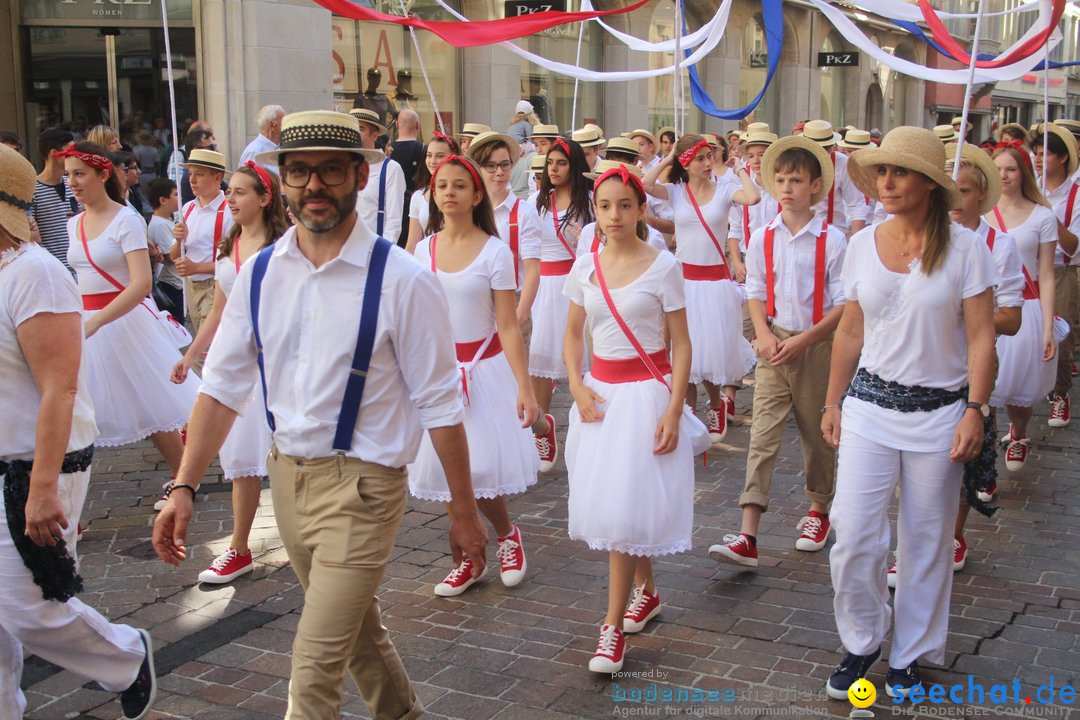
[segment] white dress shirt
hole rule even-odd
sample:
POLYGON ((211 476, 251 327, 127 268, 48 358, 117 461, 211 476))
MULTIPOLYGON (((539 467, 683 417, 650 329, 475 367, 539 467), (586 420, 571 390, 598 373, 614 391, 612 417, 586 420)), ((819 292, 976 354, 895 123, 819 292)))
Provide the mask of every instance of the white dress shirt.
MULTIPOLYGON (((1023 291, 1026 283, 1023 274, 1023 264, 1014 240, 1011 235, 995 229, 994 245, 990 249, 999 274, 999 279, 995 289, 995 310, 1006 307, 1023 307, 1023 291)), ((974 233, 985 243, 992 228, 983 218, 974 233)))
MULTIPOLYGON (((1069 177, 1053 191, 1047 191, 1043 188, 1044 194, 1051 205, 1058 220, 1065 224, 1067 206, 1070 193, 1075 181, 1069 177)), ((1074 202, 1073 212, 1068 224, 1067 229, 1075 235, 1080 236, 1080 191, 1079 189, 1074 202)), ((1059 243, 1055 248, 1055 267, 1064 266, 1064 252, 1059 243)), ((1071 265, 1080 265, 1080 249, 1071 256, 1071 265)))
MULTIPOLYGON (((832 225, 841 231, 845 237, 849 235, 850 228, 852 221, 861 220, 868 223, 870 219, 870 210, 867 197, 857 188, 851 180, 847 170, 849 159, 847 155, 837 152, 834 156, 834 209, 832 225)), ((821 201, 812 207, 815 212, 824 213, 828 211, 828 195, 821 201)))
MULTIPOLYGON (((748 206, 732 204, 728 216, 728 238, 734 238, 738 239, 740 250, 745 254, 747 250, 747 242, 755 231, 763 227, 777 217, 781 210, 777 200, 767 193, 758 180, 758 176, 751 174, 751 180, 760 193, 760 200, 757 204, 748 206), (746 232, 747 217, 749 221, 749 233, 746 232)), ((742 189, 740 184, 736 189, 742 189)))
MULTIPOLYGON (((256 155, 265 152, 276 150, 279 146, 260 132, 246 147, 239 160, 238 165, 242 166, 248 161, 255 161, 256 155)), ((275 163, 267 164, 260 164, 266 169, 276 174, 280 171, 278 167, 275 163)))
MULTIPOLYGON (((779 216, 753 233, 746 257, 746 290, 748 299, 766 302, 767 296, 764 250, 766 230, 774 229, 773 258, 776 315, 773 319, 778 326, 790 331, 806 331, 814 325, 813 312, 817 239, 821 233, 825 217, 824 213, 815 213, 808 224, 793 234, 779 216)), ((826 240, 825 286, 823 296, 823 311, 826 315, 832 307, 845 303, 842 272, 847 238, 834 226, 829 225, 826 240)))
POLYGON ((360 192, 357 207, 360 219, 370 228, 372 234, 376 233, 379 204, 379 180, 383 164, 387 163, 386 183, 384 207, 383 237, 396 243, 400 235, 402 221, 404 213, 404 201, 406 190, 405 178, 401 166, 394 160, 388 158, 378 163, 370 165, 367 183, 360 192))
POLYGON ((519 202, 517 220, 518 242, 517 288, 521 288, 524 281, 524 269, 523 260, 531 259, 540 260, 541 251, 541 222, 535 206, 525 200, 521 200, 512 192, 508 192, 503 201, 494 207, 494 216, 500 239, 509 246, 510 240, 510 215, 515 202, 519 202))
MULTIPOLYGON (((214 240, 218 209, 222 207, 226 201, 224 193, 220 190, 218 194, 208 205, 202 206, 198 198, 185 204, 181 210, 181 216, 188 228, 187 238, 182 245, 182 254, 191 260, 198 263, 214 262, 214 240)), ((219 241, 227 235, 233 223, 232 213, 226 207, 222 215, 222 223, 219 241)), ((213 272, 188 275, 188 279, 196 281, 213 279, 213 272)))
MULTIPOLYGON (((260 332, 263 343, 269 408, 275 419, 274 443, 285 454, 310 458, 329 457, 356 344, 369 260, 375 236, 363 222, 357 222, 338 256, 317 269, 298 249, 295 228, 289 229, 277 243, 265 276, 261 295, 260 332)), ((348 456, 390 467, 402 467, 415 459, 423 429, 451 426, 463 421, 459 376, 446 299, 436 277, 401 248, 393 247, 386 262, 375 342, 358 419, 348 456)), ((259 380, 250 306, 250 291, 253 263, 246 263, 241 269, 204 367, 201 391, 241 414, 259 380)), ((263 413, 262 404, 257 401, 245 411, 263 413)))

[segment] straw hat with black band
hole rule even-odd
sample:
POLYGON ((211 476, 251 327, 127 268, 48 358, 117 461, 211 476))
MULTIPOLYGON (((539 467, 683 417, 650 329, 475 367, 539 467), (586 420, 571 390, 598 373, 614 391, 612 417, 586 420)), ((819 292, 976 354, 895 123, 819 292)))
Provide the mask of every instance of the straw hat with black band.
MULTIPOLYGON (((1000 173, 992 158, 979 148, 969 143, 965 143, 962 148, 961 160, 976 166, 986 178, 987 184, 986 196, 980 206, 980 214, 984 215, 992 212, 1000 197, 1002 188, 1000 173)), ((951 176, 954 166, 957 147, 956 142, 945 146, 946 158, 945 171, 951 176)))
POLYGON ((380 135, 388 134, 387 126, 381 121, 379 114, 374 111, 363 108, 353 108, 348 112, 359 122, 366 123, 375 127, 380 135))
POLYGON ((387 158, 384 152, 363 148, 357 119, 353 115, 323 110, 314 110, 288 114, 282 118, 280 143, 277 149, 260 153, 255 158, 255 162, 262 165, 281 165, 285 154, 299 152, 325 152, 344 151, 364 160, 367 164, 376 164, 387 158))
POLYGON ((834 182, 834 171, 833 164, 829 155, 820 143, 814 141, 802 135, 793 135, 779 139, 768 147, 762 159, 760 176, 765 190, 771 198, 779 197, 774 185, 774 167, 777 159, 784 151, 797 148, 809 152, 819 164, 822 183, 818 191, 812 195, 810 204, 815 205, 826 197, 834 182))
POLYGON ((934 127, 932 133, 943 143, 953 143, 957 141, 959 137, 952 125, 946 125, 942 124, 934 127))
POLYGON ((655 136, 658 140, 666 133, 670 133, 674 138, 676 133, 675 132, 675 128, 671 126, 664 126, 656 130, 655 136))
POLYGON ((835 131, 831 123, 825 120, 818 119, 805 122, 801 135, 806 138, 825 148, 830 148, 836 144, 841 139, 841 135, 835 131))
POLYGON ((541 174, 544 172, 546 165, 546 156, 538 153, 533 155, 530 161, 529 173, 537 175, 541 174))
POLYGON ((744 147, 755 145, 771 145, 779 140, 775 133, 764 131, 754 131, 745 133, 743 140, 744 147))
POLYGON ((19 152, 4 144, 0 144, 0 226, 17 241, 21 243, 29 242, 31 238, 31 231, 27 213, 30 209, 36 181, 36 170, 19 152))
POLYGON ((634 163, 605 159, 601 159, 594 170, 583 173, 583 176, 590 180, 594 181, 607 171, 624 167, 633 175, 639 178, 643 177, 641 171, 634 163))
POLYGON ((771 132, 771 129, 768 123, 764 122, 754 122, 747 125, 744 135, 745 134, 760 132, 771 132))
POLYGON ((510 156, 510 160, 512 164, 516 164, 520 154, 520 144, 513 138, 507 134, 491 131, 487 131, 479 134, 473 138, 472 142, 464 154, 470 159, 478 162, 477 157, 481 149, 487 145, 496 142, 503 142, 506 146, 510 156))
POLYGON ((539 124, 533 127, 532 138, 548 138, 553 139, 559 137, 560 133, 557 125, 539 124))
POLYGON ((999 142, 1006 131, 1012 131, 1017 134, 1027 143, 1028 131, 1023 125, 1014 122, 1003 125, 997 130, 996 138, 999 142))
POLYGON ((836 144, 840 147, 847 148, 853 150, 858 150, 866 148, 875 147, 870 134, 868 131, 853 128, 848 130, 844 138, 836 144))
POLYGON ((638 156, 638 149, 636 141, 628 138, 620 137, 616 137, 607 141, 606 156, 610 158, 612 153, 622 154, 634 158, 638 156))
POLYGON ((954 182, 944 169, 946 161, 945 146, 933 132, 924 128, 909 126, 901 126, 893 129, 883 137, 880 147, 863 149, 850 157, 852 161, 848 165, 849 176, 861 193, 875 200, 881 200, 877 188, 877 167, 881 165, 893 165, 920 173, 943 188, 947 195, 947 203, 950 209, 961 205, 961 196, 954 182))
POLYGON ((1075 137, 1080 135, 1080 121, 1068 119, 1060 119, 1051 121, 1053 125, 1057 125, 1070 131, 1075 137))
POLYGON ((479 123, 465 123, 462 127, 461 131, 458 135, 459 138, 466 137, 473 138, 482 133, 487 132, 491 132, 492 128, 489 126, 479 123))
POLYGON ((180 165, 189 170, 195 167, 207 168, 213 171, 228 174, 232 173, 227 169, 225 156, 217 151, 206 149, 195 149, 190 152, 186 161, 180 165))
POLYGON ((571 139, 583 147, 604 147, 605 141, 598 129, 586 127, 572 132, 571 139))
MULTIPOLYGON (((1078 165, 1078 147, 1076 139, 1069 130, 1053 122, 1047 124, 1040 124, 1033 126, 1033 134, 1041 136, 1048 127, 1050 134, 1057 136, 1064 144, 1067 150, 1067 157, 1066 176, 1071 176, 1076 172, 1078 165)), ((1033 145, 1036 147, 1042 147, 1041 137, 1033 137, 1033 145)))
POLYGON ((646 138, 655 148, 658 144, 656 138, 653 134, 646 130, 638 128, 632 131, 628 135, 629 138, 633 139, 640 136, 646 138))

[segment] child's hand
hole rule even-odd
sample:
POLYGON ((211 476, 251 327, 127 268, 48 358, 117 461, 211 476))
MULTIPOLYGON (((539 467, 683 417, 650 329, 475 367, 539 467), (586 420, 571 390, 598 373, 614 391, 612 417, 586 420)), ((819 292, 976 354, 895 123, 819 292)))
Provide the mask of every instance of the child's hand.
POLYGON ((519 418, 521 418, 523 428, 531 427, 536 421, 540 414, 540 410, 531 386, 527 385, 519 391, 517 401, 517 409, 519 418))
POLYGON ((604 418, 604 413, 595 406, 605 402, 604 398, 583 384, 579 383, 571 387, 571 393, 576 403, 581 420, 586 423, 598 421, 604 418))
POLYGON ((679 428, 682 412, 680 407, 667 410, 662 417, 655 432, 655 438, 654 455, 660 455, 667 454, 675 450, 678 444, 679 434, 679 428))
POLYGON ((770 364, 775 364, 774 359, 778 351, 780 342, 776 336, 770 332, 766 333, 757 337, 754 342, 758 351, 764 359, 770 362, 770 364))
POLYGON ((775 366, 793 363, 799 359, 809 344, 806 333, 800 333, 783 340, 778 344, 776 353, 770 362, 775 366))

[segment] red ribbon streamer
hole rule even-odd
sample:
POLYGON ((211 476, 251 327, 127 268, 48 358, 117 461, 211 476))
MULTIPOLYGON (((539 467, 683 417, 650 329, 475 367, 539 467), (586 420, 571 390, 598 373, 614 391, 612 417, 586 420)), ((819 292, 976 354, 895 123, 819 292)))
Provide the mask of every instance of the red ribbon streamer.
POLYGON ((649 0, 640 0, 626 7, 607 10, 597 10, 582 12, 542 11, 522 16, 495 20, 462 22, 456 21, 435 21, 385 14, 364 7, 349 0, 314 0, 320 5, 337 15, 358 20, 389 22, 403 26, 426 30, 438 36, 454 47, 486 46, 534 34, 562 24, 580 22, 599 17, 626 13, 643 7, 649 0))
MULTIPOLYGON (((1032 55, 1045 46, 1054 30, 1060 21, 1065 9, 1065 0, 1052 0, 1052 17, 1047 27, 1024 43, 1006 54, 990 60, 977 60, 975 64, 977 68, 996 68, 1015 63, 1032 55)), ((928 0, 917 0, 924 19, 930 29, 933 36, 956 60, 966 65, 970 64, 971 57, 950 34, 928 0)))

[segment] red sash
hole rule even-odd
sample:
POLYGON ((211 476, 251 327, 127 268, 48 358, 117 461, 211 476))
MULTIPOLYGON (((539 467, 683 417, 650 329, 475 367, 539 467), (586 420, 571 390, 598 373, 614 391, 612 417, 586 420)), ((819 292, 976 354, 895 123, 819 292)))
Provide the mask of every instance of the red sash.
MULTIPOLYGON (((813 300, 813 323, 818 324, 824 316, 824 300, 826 257, 826 246, 828 223, 823 223, 822 231, 816 240, 813 300)), ((764 253, 766 289, 767 296, 766 307, 768 317, 772 318, 776 316, 775 299, 775 274, 773 256, 775 229, 770 225, 766 230, 764 240, 764 253)))
POLYGON ((509 218, 509 245, 513 257, 515 278, 515 282, 519 276, 519 242, 518 215, 520 200, 518 197, 515 202, 511 210, 509 218))
POLYGON ((684 279, 699 281, 709 281, 730 280, 732 279, 727 265, 696 265, 683 262, 682 267, 684 279))
POLYGON ((550 196, 550 205, 555 231, 557 237, 565 248, 570 254, 572 258, 576 258, 576 253, 574 249, 566 240, 562 232, 559 222, 556 202, 555 191, 552 189, 550 196))
POLYGON ((490 342, 486 339, 468 343, 455 343, 456 353, 458 362, 463 363, 470 363, 476 360, 487 359, 495 356, 503 351, 500 339, 497 333, 492 336, 490 342), (477 354, 481 349, 485 343, 488 343, 486 348, 477 358, 477 354))
MULTIPOLYGON (((217 259, 220 240, 222 235, 224 212, 228 201, 224 200, 216 213, 213 243, 213 250, 212 261, 217 259)), ((198 205, 198 200, 196 199, 189 204, 183 218, 185 225, 191 214, 198 205)))
MULTIPOLYGON (((79 216, 77 228, 87 261, 101 277, 118 289, 116 293, 101 293, 85 295, 83 299, 84 310, 100 310, 107 306, 110 302, 121 294, 126 288, 114 278, 97 265, 93 260, 89 248, 84 226, 85 212, 79 216), (91 307, 87 305, 97 305, 97 307, 91 307)), ((140 303, 146 310, 156 317, 157 313, 147 305, 144 298, 140 303)))
POLYGON ((568 275, 572 268, 575 261, 572 259, 561 261, 540 261, 540 276, 563 276, 568 275))
MULTIPOLYGON (((1024 300, 1035 299, 1040 299, 1039 287, 1034 283, 1026 267, 1022 261, 1021 265, 1025 283, 1022 295, 1024 300)), ((994 211, 995 217, 1002 231, 1007 233, 1007 228, 999 209, 995 206, 994 211)), ((988 242, 992 251, 993 238, 988 236, 988 242)), ((990 232, 993 232, 993 227, 990 232)))
MULTIPOLYGON (((1071 187, 1066 205, 1064 226, 1068 229, 1071 224, 1076 197, 1080 186, 1074 181, 1071 187)), ((1072 259, 1070 255, 1064 253, 1064 265, 1070 265, 1072 259)))
POLYGON ((113 300, 120 295, 119 291, 115 292, 111 292, 83 295, 82 297, 84 310, 99 310, 104 308, 113 300))
MULTIPOLYGON (((643 360, 639 357, 624 359, 606 359, 593 355, 590 370, 591 375, 602 382, 614 384, 647 380, 654 377, 653 373, 643 360)), ((670 374, 672 370, 667 351, 663 349, 647 356, 662 375, 670 374)))

